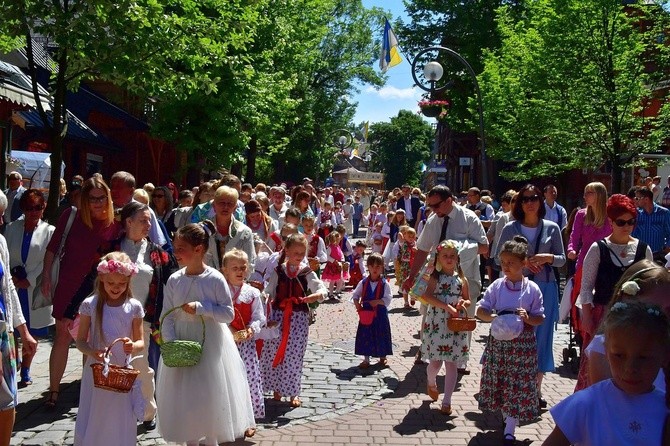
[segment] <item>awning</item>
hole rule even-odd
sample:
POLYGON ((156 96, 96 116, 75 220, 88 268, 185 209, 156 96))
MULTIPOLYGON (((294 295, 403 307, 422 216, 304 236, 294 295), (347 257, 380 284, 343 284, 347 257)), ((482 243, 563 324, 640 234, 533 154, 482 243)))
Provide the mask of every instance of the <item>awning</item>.
MULTIPOLYGON (((19 105, 34 107, 37 105, 32 92, 32 86, 31 79, 16 66, 5 62, 0 61, 0 99, 4 98, 19 105)), ((42 104, 45 110, 50 110, 48 92, 41 87, 37 87, 39 92, 42 104)))
MULTIPOLYGON (((116 148, 116 146, 101 134, 94 130, 76 117, 72 113, 68 112, 68 123, 67 136, 95 143, 110 148, 116 148)), ((12 122, 23 129, 27 129, 32 127, 42 129, 44 125, 40 116, 36 110, 32 109, 24 111, 14 111, 12 115, 12 122)), ((48 119, 51 124, 52 121, 52 114, 48 111, 48 119)))

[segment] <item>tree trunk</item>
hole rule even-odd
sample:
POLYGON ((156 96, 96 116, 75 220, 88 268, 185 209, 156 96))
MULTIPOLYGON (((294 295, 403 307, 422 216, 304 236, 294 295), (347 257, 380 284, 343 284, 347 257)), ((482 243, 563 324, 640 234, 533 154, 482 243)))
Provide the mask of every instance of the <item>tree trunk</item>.
POLYGON ((626 193, 622 189, 623 173, 623 169, 621 163, 617 161, 612 161, 612 189, 611 193, 626 193))
POLYGON ((247 156, 246 165, 246 169, 245 182, 255 184, 255 175, 256 161, 258 150, 258 140, 256 135, 253 135, 249 142, 247 156))

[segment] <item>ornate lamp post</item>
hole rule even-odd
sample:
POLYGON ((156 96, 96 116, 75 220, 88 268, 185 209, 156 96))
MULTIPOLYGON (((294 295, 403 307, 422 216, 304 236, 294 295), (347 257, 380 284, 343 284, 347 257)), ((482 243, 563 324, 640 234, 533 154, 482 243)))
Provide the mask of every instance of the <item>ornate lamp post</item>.
POLYGON ((339 150, 338 155, 349 157, 351 152, 348 149, 352 146, 354 142, 354 138, 351 132, 345 129, 337 129, 332 133, 334 144, 339 150))
POLYGON ((446 89, 449 85, 448 83, 438 87, 438 83, 444 74, 443 68, 439 62, 435 61, 426 62, 423 68, 423 78, 429 82, 428 87, 418 79, 416 74, 417 70, 417 64, 423 60, 422 56, 427 53, 432 51, 443 52, 455 59, 465 67, 473 81, 478 104, 479 120, 479 138, 480 154, 482 165, 482 175, 481 184, 483 188, 488 189, 489 185, 488 178, 488 167, 486 157, 484 131, 484 122, 482 100, 479 86, 475 72, 469 63, 459 54, 455 51, 449 48, 441 46, 433 46, 422 50, 416 55, 412 63, 412 75, 416 85, 423 90, 432 94, 446 89))

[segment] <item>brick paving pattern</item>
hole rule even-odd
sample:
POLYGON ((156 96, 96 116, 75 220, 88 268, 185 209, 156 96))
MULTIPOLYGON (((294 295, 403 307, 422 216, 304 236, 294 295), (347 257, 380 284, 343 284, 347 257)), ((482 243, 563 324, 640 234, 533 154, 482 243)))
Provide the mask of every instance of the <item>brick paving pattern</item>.
MULTIPOLYGON (((342 302, 329 301, 319 306, 316 324, 311 326, 303 380, 302 407, 293 409, 285 402, 276 402, 267 397, 267 418, 259 421, 259 429, 255 437, 232 444, 271 446, 318 444, 336 446, 353 444, 452 445, 500 445, 502 440, 500 415, 479 412, 474 396, 478 391, 481 368, 479 364, 488 331, 488 324, 479 323, 474 335, 469 368, 472 374, 460 377, 452 401, 453 415, 448 417, 439 412, 439 401, 433 404, 426 394, 425 365, 414 365, 414 357, 419 344, 416 333, 420 322, 418 311, 404 312, 402 299, 394 298, 389 313, 393 333, 394 353, 385 369, 375 367, 362 371, 356 367, 362 358, 352 355, 357 319, 353 305, 347 303, 347 293, 342 302)), ((72 347, 57 411, 45 412, 42 405, 47 395, 48 381, 48 345, 43 341, 31 369, 35 384, 19 391, 20 402, 11 445, 72 445, 81 371, 82 356, 72 347)), ((572 393, 576 377, 569 367, 562 365, 563 349, 568 345, 567 326, 559 325, 554 348, 557 371, 545 377, 542 394, 551 406, 572 393)), ((517 444, 540 444, 554 427, 548 412, 544 411, 538 421, 517 428, 517 444)), ((146 432, 139 424, 137 438, 140 445, 166 445, 157 431, 146 432)), ((441 389, 442 379, 437 377, 441 389)))

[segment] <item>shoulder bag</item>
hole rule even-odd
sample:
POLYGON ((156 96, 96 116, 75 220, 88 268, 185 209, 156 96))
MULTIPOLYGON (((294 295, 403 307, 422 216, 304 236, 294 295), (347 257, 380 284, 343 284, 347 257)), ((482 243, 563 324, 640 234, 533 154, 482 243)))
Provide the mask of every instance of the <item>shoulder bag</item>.
POLYGON ((64 232, 63 232, 59 246, 54 258, 51 268, 51 295, 47 296, 44 295, 41 290, 42 286, 42 273, 38 276, 33 294, 32 309, 35 310, 52 305, 52 297, 58 282, 60 265, 62 259, 64 254, 64 246, 68 235, 71 228, 77 212, 76 208, 72 207, 64 232))

